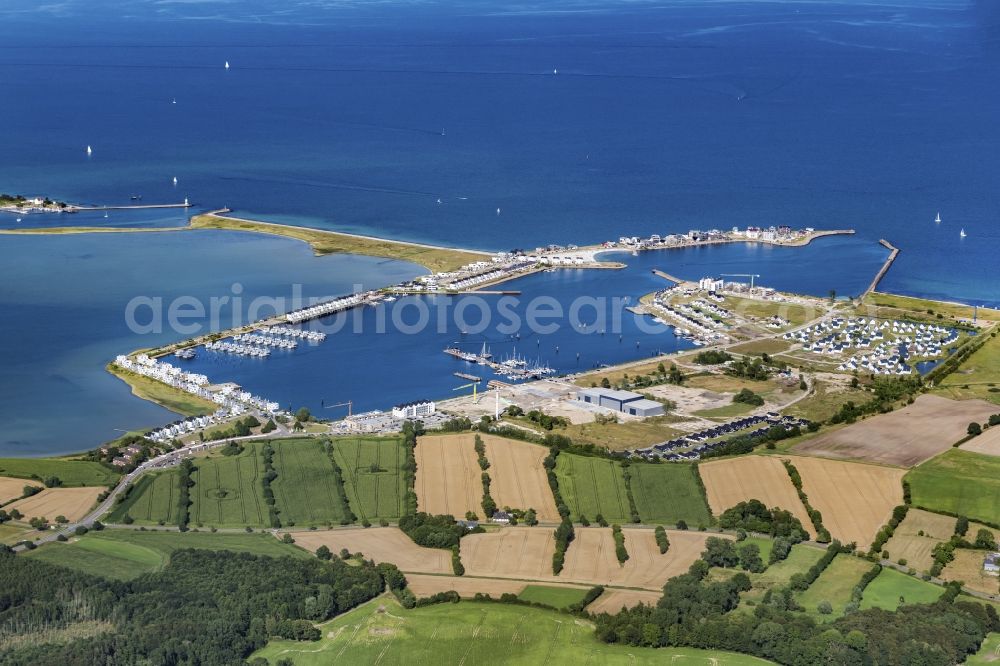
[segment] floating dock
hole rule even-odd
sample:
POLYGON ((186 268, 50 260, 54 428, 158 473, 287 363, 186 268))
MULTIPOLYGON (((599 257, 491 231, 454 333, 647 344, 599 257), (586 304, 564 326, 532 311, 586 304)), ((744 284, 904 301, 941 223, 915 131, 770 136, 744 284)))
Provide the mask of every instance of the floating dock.
POLYGON ((472 382, 481 382, 482 378, 478 376, 466 373, 460 372, 455 372, 452 374, 456 377, 472 382))

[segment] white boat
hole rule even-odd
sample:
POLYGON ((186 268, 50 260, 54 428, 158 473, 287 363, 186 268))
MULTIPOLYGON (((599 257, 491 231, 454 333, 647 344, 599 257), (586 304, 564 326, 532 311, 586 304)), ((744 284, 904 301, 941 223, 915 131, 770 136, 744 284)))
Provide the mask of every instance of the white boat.
POLYGON ((938 212, 936 217, 935 220, 936 223, 941 223, 942 221, 941 217, 940 212, 938 212))
POLYGON ((172 104, 176 104, 177 102, 176 103, 176 98, 173 98, 172 100, 172 104))
POLYGON ((89 144, 86 149, 86 153, 88 156, 92 155, 92 148, 89 144))
POLYGON ((175 187, 178 183, 178 180, 176 176, 174 178, 173 176, 172 182, 175 187))
POLYGON ((963 238, 967 236, 966 232, 965 232, 964 228, 960 230, 960 237, 963 238))
POLYGON ((231 69, 230 68, 230 64, 228 60, 225 62, 224 68, 227 70, 231 69))
POLYGON ((558 74, 558 69, 553 69, 553 75, 558 74))
POLYGON ((497 217, 498 215, 499 217, 501 213, 501 209, 498 207, 496 210, 497 217))

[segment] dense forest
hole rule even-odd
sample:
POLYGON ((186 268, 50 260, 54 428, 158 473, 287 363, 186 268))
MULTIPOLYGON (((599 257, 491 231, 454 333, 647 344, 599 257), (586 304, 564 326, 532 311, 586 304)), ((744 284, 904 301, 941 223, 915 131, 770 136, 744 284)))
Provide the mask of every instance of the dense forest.
POLYGON ((64 666, 136 664, 238 664, 274 636, 296 639, 320 638, 313 625, 375 597, 385 589, 384 571, 367 562, 352 566, 333 556, 330 560, 287 558, 277 559, 238 553, 183 550, 173 553, 167 567, 126 583, 107 581, 0 551, 0 665, 59 663, 64 666))

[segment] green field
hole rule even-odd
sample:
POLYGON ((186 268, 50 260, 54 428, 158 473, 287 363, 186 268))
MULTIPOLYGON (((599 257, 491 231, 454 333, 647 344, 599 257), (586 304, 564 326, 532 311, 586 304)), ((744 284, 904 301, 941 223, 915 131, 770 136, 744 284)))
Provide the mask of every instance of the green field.
POLYGON ((217 551, 225 550, 277 557, 283 556, 304 557, 310 556, 300 549, 280 542, 272 536, 263 534, 227 534, 192 532, 185 533, 125 530, 107 530, 100 532, 91 532, 67 543, 51 542, 24 555, 85 573, 112 579, 125 580, 134 578, 144 573, 161 569, 176 549, 193 548, 217 551))
POLYGON ((592 522, 599 513, 610 523, 630 523, 630 514, 625 485, 620 463, 603 458, 580 456, 562 452, 557 459, 556 472, 562 497, 571 512, 573 521, 578 520, 580 515, 584 515, 592 522))
POLYGON ((564 609, 583 600, 588 589, 546 586, 542 585, 527 585, 523 591, 517 596, 520 600, 544 604, 559 609, 564 609))
POLYGON ((882 572, 866 587, 862 599, 861 608, 866 609, 876 607, 891 611, 895 611, 901 604, 900 598, 906 604, 931 603, 935 601, 941 596, 943 588, 890 568, 883 568, 882 572))
POLYGON ((683 518, 692 528, 700 525, 707 525, 711 523, 711 515, 706 501, 696 478, 697 471, 695 466, 686 464, 639 464, 630 465, 632 493, 641 518, 646 523, 671 526, 683 518))
POLYGON ((360 520, 367 518, 371 522, 384 518, 390 521, 396 520, 403 514, 403 501, 406 489, 401 467, 405 461, 405 452, 401 440, 394 438, 350 438, 334 440, 334 454, 344 476, 344 482, 351 508, 360 520), (384 471, 373 471, 373 465, 384 471))
POLYGON ((350 511, 341 500, 334 475, 333 466, 322 442, 311 437, 295 440, 278 440, 272 443, 276 451, 274 461, 278 476, 272 485, 284 525, 313 526, 328 524, 341 524, 350 511))
POLYGON ((983 643, 980 649, 976 654, 969 657, 965 663, 969 665, 983 665, 1000 663, 1000 633, 989 633, 983 643))
POLYGON ((41 458, 0 458, 0 476, 43 479, 50 476, 58 476, 65 486, 114 486, 120 475, 96 462, 80 460, 41 458))
POLYGON ((837 555, 811 586, 796 596, 797 600, 804 608, 805 612, 819 621, 833 620, 843 615, 846 606, 851 600, 852 591, 864 574, 872 568, 872 563, 846 554, 837 555), (828 615, 819 614, 816 606, 823 600, 829 601, 833 608, 833 613, 828 615))
POLYGON ((691 413, 695 416, 712 419, 728 420, 748 413, 757 408, 753 406, 745 403, 732 403, 724 406, 709 409, 699 410, 691 413))
POLYGON ((961 364, 957 370, 941 380, 940 385, 934 389, 942 396, 958 399, 980 398, 996 403, 1000 403, 1000 337, 990 339, 968 359, 961 364))
MULTIPOLYGON (((264 472, 261 450, 266 442, 244 442, 244 452, 230 457, 217 453, 195 459, 194 485, 191 489, 190 524, 221 527, 269 526, 267 505, 264 501, 262 479, 264 472)), ((332 465, 320 440, 309 438, 270 441, 275 451, 274 464, 278 477, 271 483, 283 525, 304 527, 340 524, 347 512, 337 491, 332 465)), ((124 502, 114 508, 108 522, 119 523, 127 512, 138 524, 175 524, 178 516, 179 470, 175 469, 141 478, 124 502)))
POLYGON ((126 513, 139 523, 156 523, 161 520, 166 524, 176 522, 176 506, 179 499, 177 474, 172 472, 161 472, 156 474, 146 474, 135 483, 125 500, 117 504, 108 515, 108 521, 112 523, 121 523, 126 513))
POLYGON ((904 479, 910 483, 913 505, 933 511, 966 516, 973 519, 996 523, 1000 522, 1000 457, 984 455, 957 449, 952 449, 910 471, 904 479))
POLYGON ((326 665, 334 663, 395 665, 404 664, 493 664, 499 659, 511 664, 549 666, 591 664, 671 664, 675 666, 747 666, 770 663, 750 656, 724 652, 683 648, 654 649, 607 645, 596 640, 591 624, 558 612, 521 606, 474 602, 448 603, 404 611, 392 598, 383 596, 322 625, 323 638, 318 642, 273 641, 253 655, 266 658, 272 665, 281 659, 291 659, 297 666, 326 665))

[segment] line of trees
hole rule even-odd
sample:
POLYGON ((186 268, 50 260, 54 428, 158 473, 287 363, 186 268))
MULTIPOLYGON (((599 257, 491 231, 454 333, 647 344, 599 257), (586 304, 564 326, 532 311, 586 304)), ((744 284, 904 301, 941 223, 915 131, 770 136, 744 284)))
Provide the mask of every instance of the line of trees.
POLYGON ((654 531, 655 538, 660 554, 666 554, 669 548, 669 540, 663 525, 658 525, 654 531))
POLYGON ((193 474, 196 468, 190 459, 185 459, 180 465, 180 471, 178 479, 179 495, 177 508, 178 510, 178 526, 181 532, 187 531, 190 519, 190 507, 192 503, 190 496, 190 490, 195 484, 193 478, 193 474))
POLYGON ((340 501, 345 510, 345 515, 340 524, 345 525, 356 522, 357 516, 353 513, 346 490, 343 474, 342 470, 336 460, 334 453, 333 443, 329 440, 324 440, 323 443, 324 450, 331 464, 334 480, 334 485, 340 501))
POLYGON ((280 512, 276 505, 276 499, 271 485, 278 475, 273 463, 274 450, 269 442, 265 442, 261 449, 264 471, 262 479, 262 485, 263 495, 268 508, 269 521, 272 528, 281 528, 280 512))
POLYGON ((622 566, 630 557, 626 549, 624 535, 620 525, 614 524, 612 527, 612 533, 615 544, 616 557, 622 566))
MULTIPOLYGON (((869 557, 873 557, 877 556, 889 539, 894 535, 894 531, 905 518, 909 509, 908 505, 904 504, 895 507, 888 523, 879 530, 869 550, 869 557)), ((888 558, 888 551, 881 553, 884 559, 888 558)))
POLYGON ((807 496, 803 489, 803 483, 800 474, 792 463, 788 459, 783 459, 782 461, 793 485, 796 489, 798 496, 804 507, 816 531, 817 535, 816 540, 820 543, 829 543, 831 540, 831 534, 823 524, 822 515, 820 511, 811 506, 807 496))
POLYGON ((490 468, 490 464, 486 456, 485 445, 479 434, 476 434, 474 438, 474 447, 477 455, 478 463, 482 471, 481 478, 483 489, 481 504, 484 513, 484 517, 487 521, 497 510, 497 505, 491 495, 491 478, 487 470, 490 468))
POLYGON ((552 568, 555 575, 559 575, 564 565, 565 555, 570 543, 575 539, 575 532, 570 516, 570 511, 561 494, 555 469, 560 448, 556 446, 551 446, 549 453, 543 461, 543 466, 546 471, 546 476, 554 497, 561 521, 555 532, 555 549, 553 556, 552 568))

